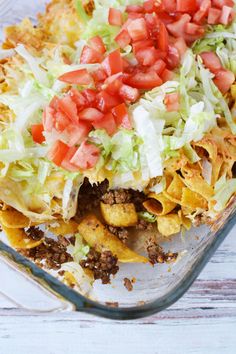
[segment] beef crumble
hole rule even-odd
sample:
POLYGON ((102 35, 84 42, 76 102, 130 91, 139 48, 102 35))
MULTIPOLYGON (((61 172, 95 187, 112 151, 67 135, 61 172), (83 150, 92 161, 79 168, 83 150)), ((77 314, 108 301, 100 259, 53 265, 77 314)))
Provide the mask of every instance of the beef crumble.
POLYGON ((98 252, 93 249, 90 249, 86 259, 80 261, 80 265, 84 268, 88 268, 89 269, 93 272, 95 280, 97 279, 101 279, 102 283, 102 284, 106 284, 110 283, 110 275, 114 275, 118 272, 119 268, 117 265, 118 259, 117 257, 113 255, 111 251, 104 251, 101 253, 98 252))
POLYGON ((118 227, 114 227, 110 225, 106 225, 106 227, 110 232, 116 236, 124 243, 126 243, 129 234, 127 229, 126 228, 118 227))
POLYGON ((147 199, 144 193, 130 189, 119 189, 117 190, 111 190, 104 194, 100 199, 104 202, 103 203, 111 205, 115 204, 132 203, 135 205, 135 208, 137 212, 142 211, 144 210, 143 206, 143 202, 147 199))
POLYGON ((38 228, 33 226, 30 227, 26 229, 25 230, 26 233, 28 237, 32 239, 33 240, 39 241, 40 240, 44 237, 44 232, 38 228))
POLYGON ((159 263, 163 264, 164 263, 169 263, 173 262, 177 259, 178 253, 169 252, 165 253, 162 247, 156 243, 156 242, 153 238, 149 238, 147 242, 147 250, 148 256, 150 261, 153 265, 159 263))
POLYGON ((124 285, 128 291, 132 291, 133 289, 133 285, 130 279, 126 278, 124 278, 124 285))
POLYGON ((134 227, 138 230, 144 231, 146 230, 150 231, 153 230, 153 223, 151 223, 145 220, 141 219, 139 219, 137 225, 134 227))

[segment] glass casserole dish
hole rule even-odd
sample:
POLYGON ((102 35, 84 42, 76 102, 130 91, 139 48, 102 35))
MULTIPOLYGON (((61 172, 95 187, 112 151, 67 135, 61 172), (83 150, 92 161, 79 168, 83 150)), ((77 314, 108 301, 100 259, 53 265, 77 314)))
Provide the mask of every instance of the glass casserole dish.
MULTIPOLYGON (((165 264, 160 264, 152 268, 147 265, 121 265, 119 273, 110 285, 102 286, 99 284, 95 284, 92 295, 93 301, 85 297, 63 284, 51 275, 39 268, 34 264, 20 255, 4 243, 4 236, 0 244, 0 254, 4 259, 19 270, 24 272, 52 292, 72 304, 74 309, 78 311, 83 311, 110 318, 119 319, 131 319, 149 315, 162 310, 169 306, 176 301, 182 296, 199 274, 202 269, 227 235, 234 225, 235 210, 234 199, 221 216, 212 231, 205 226, 189 231, 185 235, 183 240, 180 235, 161 244, 165 249, 171 247, 172 251, 179 252, 181 256, 176 263, 171 265, 165 264), (124 277, 135 278, 136 280, 133 291, 128 293, 121 282, 124 277), (118 302, 119 306, 114 308, 118 302)), ((23 18, 26 14, 31 18, 35 18, 36 13, 43 10, 44 1, 38 1, 31 4, 21 1, 17 1, 12 7, 14 11, 5 15, 1 25, 6 26, 7 24, 14 23, 23 18)))

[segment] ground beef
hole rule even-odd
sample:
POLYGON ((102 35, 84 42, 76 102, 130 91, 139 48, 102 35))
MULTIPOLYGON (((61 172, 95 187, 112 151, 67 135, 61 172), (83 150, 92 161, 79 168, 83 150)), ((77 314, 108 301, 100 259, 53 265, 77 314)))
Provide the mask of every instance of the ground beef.
POLYGON ((142 219, 139 219, 138 222, 139 223, 135 226, 137 230, 141 230, 145 231, 146 230, 150 231, 153 230, 153 223, 150 223, 142 219))
POLYGON ((136 211, 142 211, 144 210, 143 206, 143 202, 147 199, 144 193, 130 189, 119 189, 117 190, 113 190, 109 191, 103 195, 101 199, 105 204, 109 204, 111 205, 115 204, 132 203, 135 205, 136 211))
POLYGON ((38 246, 34 248, 27 250, 20 250, 20 253, 26 257, 31 259, 38 265, 42 266, 42 261, 44 261, 45 267, 49 269, 53 269, 55 270, 60 269, 62 263, 73 261, 72 256, 68 253, 66 249, 69 243, 68 239, 59 236, 57 241, 49 238, 45 238, 42 243, 38 246))
POLYGON ((124 243, 126 243, 129 234, 127 229, 120 227, 115 227, 108 225, 106 225, 106 227, 109 231, 110 232, 115 235, 124 243))
POLYGON ((88 0, 90 1, 86 2, 83 6, 86 13, 90 16, 92 15, 95 8, 95 5, 94 0, 88 0))
POLYGON ((133 285, 130 279, 126 278, 124 278, 124 285, 128 291, 132 291, 133 289, 133 285))
POLYGON ((156 243, 156 241, 152 238, 150 238, 147 242, 147 251, 149 259, 152 264, 163 263, 168 263, 173 262, 177 259, 178 253, 174 253, 170 252, 165 253, 162 247, 156 243))
POLYGON ((81 260, 80 264, 83 268, 87 268, 91 270, 93 272, 95 280, 96 279, 101 279, 102 283, 106 284, 110 283, 110 276, 116 274, 120 268, 117 266, 118 258, 111 253, 111 251, 104 251, 101 253, 98 252, 93 249, 90 249, 89 254, 88 252, 87 257, 85 260, 81 260))
POLYGON ((78 197, 78 201, 77 216, 80 217, 84 215, 87 212, 94 210, 94 208, 98 207, 100 202, 101 197, 107 192, 108 186, 109 185, 107 180, 106 180, 101 183, 91 185, 88 180, 86 177, 80 189, 78 197))
POLYGON ((26 229, 25 230, 26 233, 28 237, 32 239, 33 240, 37 240, 35 241, 41 240, 44 236, 44 232, 38 228, 33 226, 31 227, 30 227, 26 229))

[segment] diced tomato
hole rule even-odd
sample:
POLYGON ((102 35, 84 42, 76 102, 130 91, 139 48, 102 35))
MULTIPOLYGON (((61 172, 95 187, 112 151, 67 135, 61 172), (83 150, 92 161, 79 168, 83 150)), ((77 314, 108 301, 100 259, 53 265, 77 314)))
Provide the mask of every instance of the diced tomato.
POLYGON ((171 45, 169 45, 168 50, 167 60, 168 66, 170 69, 174 69, 175 68, 179 65, 180 61, 180 55, 178 50, 175 46, 171 45))
POLYGON ((197 1, 195 0, 177 0, 176 8, 177 12, 188 13, 192 13, 196 11, 198 7, 197 5, 197 1))
POLYGON ((224 69, 220 69, 215 75, 214 82, 215 84, 221 92, 223 94, 227 93, 231 87, 235 80, 235 76, 233 72, 229 70, 224 69))
POLYGON ((195 13, 193 17, 193 21, 196 23, 202 23, 202 20, 206 17, 211 6, 211 0, 202 0, 200 4, 200 6, 199 10, 195 13))
POLYGON ((178 111, 180 107, 179 98, 179 94, 177 93, 169 93, 171 94, 166 94, 165 97, 164 102, 166 106, 168 112, 177 111, 178 111))
POLYGON ((68 72, 62 75, 58 78, 58 80, 71 84, 84 85, 88 85, 92 83, 92 78, 90 74, 88 73, 87 69, 81 69, 79 70, 68 72))
POLYGON ((87 108, 82 111, 81 111, 79 116, 81 120, 83 120, 91 122, 102 119, 104 115, 98 109, 90 107, 91 108, 87 108))
POLYGON ((128 13, 128 19, 133 20, 134 20, 138 19, 143 18, 143 14, 139 13, 135 13, 132 12, 128 13))
POLYGON ((105 80, 106 80, 107 76, 107 75, 104 69, 100 68, 98 69, 91 74, 93 78, 95 83, 102 82, 105 80))
POLYGON ((212 0, 212 5, 220 9, 224 8, 223 7, 223 6, 227 6, 232 7, 234 6, 234 1, 232 0, 212 0))
POLYGON ((101 120, 93 122, 92 124, 95 129, 105 129, 108 134, 111 135, 112 135, 116 132, 117 128, 114 116, 113 115, 110 111, 109 113, 105 114, 103 118, 101 120))
POLYGON ((109 24, 115 26, 122 26, 122 21, 123 23, 122 16, 122 12, 119 10, 115 8, 111 8, 109 9, 108 20, 109 24))
POLYGON ((221 61, 220 60, 218 56, 213 52, 202 52, 200 55, 206 68, 207 68, 213 73, 215 73, 219 71, 222 67, 221 61))
POLYGON ((59 100, 58 104, 58 108, 69 118, 72 122, 77 123, 79 118, 78 119, 77 108, 75 103, 72 99, 70 95, 67 95, 65 96, 59 100))
POLYGON ((126 5, 126 10, 124 10, 128 13, 132 12, 139 13, 143 13, 144 11, 144 10, 143 6, 139 5, 128 5, 127 7, 126 5))
POLYGON ((116 123, 117 125, 122 127, 126 129, 132 129, 132 126, 130 121, 129 116, 128 110, 125 104, 123 103, 117 106, 112 109, 112 112, 115 118, 116 123))
POLYGON ((118 73, 118 74, 113 75, 107 78, 105 82, 104 83, 104 90, 110 94, 113 95, 117 94, 122 85, 122 80, 123 74, 118 73))
POLYGON ((56 110, 58 109, 58 105, 59 99, 57 96, 54 96, 49 105, 49 107, 50 107, 56 110))
POLYGON ((83 95, 77 90, 73 88, 69 91, 69 93, 73 101, 76 105, 78 110, 80 110, 84 108, 87 104, 87 101, 83 95))
POLYGON ((185 38, 184 37, 185 32, 186 24, 190 22, 191 18, 191 16, 187 14, 183 14, 176 22, 171 23, 167 25, 168 30, 175 38, 181 37, 185 38))
POLYGON ((193 40, 195 40, 198 36, 199 38, 204 35, 205 30, 203 26, 198 25, 194 23, 187 23, 186 26, 185 30, 187 34, 193 35, 194 36, 193 40))
POLYGON ((153 47, 149 47, 141 49, 135 54, 136 58, 141 65, 145 66, 149 66, 153 65, 157 58, 156 51, 157 50, 153 47))
POLYGON ((125 101, 129 103, 132 103, 137 101, 140 95, 138 89, 137 89, 125 84, 123 84, 119 92, 120 97, 125 101))
POLYGON ((154 64, 153 66, 152 64, 151 70, 153 70, 159 75, 165 70, 166 66, 166 64, 162 59, 158 59, 154 64))
POLYGON ((148 1, 144 1, 143 6, 145 12, 148 13, 152 13, 154 12, 156 7, 155 6, 155 0, 146 0, 148 1))
POLYGON ((44 109, 42 121, 43 123, 44 130, 48 132, 51 132, 54 126, 55 122, 55 110, 49 106, 48 106, 44 109))
POLYGON ((133 41, 137 41, 144 40, 148 39, 148 33, 146 23, 144 19, 142 18, 134 20, 128 25, 127 29, 129 34, 133 41))
POLYGON ((97 94, 95 90, 91 89, 86 89, 81 92, 82 96, 83 95, 87 102, 87 105, 93 105, 96 100, 96 96, 97 94))
POLYGON ((96 36, 89 39, 89 43, 90 47, 91 47, 95 50, 99 52, 100 54, 104 54, 106 52, 106 48, 102 39, 100 36, 96 36))
POLYGON ((162 84, 162 81, 158 74, 153 70, 148 71, 150 72, 143 73, 145 72, 140 72, 135 74, 131 76, 127 82, 131 87, 134 87, 138 89, 149 90, 150 90, 162 84))
POLYGON ((162 73, 161 74, 161 78, 163 81, 164 82, 170 81, 173 80, 174 76, 174 73, 171 71, 167 69, 164 69, 162 73))
POLYGON ((82 142, 88 135, 92 128, 91 124, 86 122, 80 122, 76 125, 68 125, 64 131, 63 132, 68 139, 67 143, 70 147, 75 145, 78 144, 82 143, 82 142))
POLYGON ((73 157, 71 158, 70 163, 76 165, 79 169, 84 170, 89 169, 95 166, 98 161, 100 153, 100 150, 94 145, 84 141, 77 150, 73 157))
POLYGON ((219 17, 219 22, 224 25, 228 25, 233 19, 234 15, 233 9, 231 7, 227 6, 223 6, 220 18, 219 17))
POLYGON ((35 142, 41 144, 45 141, 45 138, 43 134, 44 130, 43 124, 34 124, 36 125, 32 125, 31 128, 32 137, 34 141, 35 142))
POLYGON ((167 12, 168 13, 175 13, 176 11, 176 0, 162 0, 162 2, 163 10, 167 12))
POLYGON ((164 52, 166 52, 168 51, 169 37, 168 32, 166 28, 166 27, 162 21, 160 24, 159 30, 159 34, 157 39, 157 43, 160 50, 164 52))
POLYGON ((85 45, 83 48, 80 59, 80 63, 83 64, 87 64, 98 63, 102 61, 103 55, 98 51, 93 48, 88 46, 89 45, 85 45))
POLYGON ((134 54, 135 54, 141 49, 147 48, 148 47, 152 47, 154 45, 153 40, 149 39, 148 40, 142 41, 138 41, 132 44, 132 46, 134 54))
POLYGON ((63 143, 63 142, 59 140, 57 141, 56 141, 50 150, 47 155, 48 159, 58 166, 60 166, 67 153, 69 150, 69 146, 63 143))
POLYGON ((212 25, 220 23, 219 22, 219 21, 221 14, 221 10, 214 8, 210 8, 208 12, 208 18, 207 20, 208 24, 212 24, 212 25))
POLYGON ((118 44, 120 48, 124 48, 128 45, 130 44, 131 40, 131 38, 127 30, 123 29, 115 38, 115 40, 118 44))
POLYGON ((186 53, 187 49, 188 48, 186 43, 184 39, 182 38, 177 38, 174 43, 173 45, 178 51, 181 58, 183 58, 184 54, 186 53))
POLYGON ((73 156, 74 156, 77 150, 77 147, 70 147, 70 149, 69 149, 61 163, 61 167, 66 170, 72 172, 76 172, 78 171, 78 167, 69 162, 73 156))
POLYGON ((55 119, 54 128, 59 132, 63 132, 66 128, 66 127, 72 123, 70 119, 64 113, 59 110, 55 113, 55 119))
POLYGON ((156 39, 157 36, 159 32, 159 25, 160 21, 155 13, 146 13, 144 18, 147 26, 147 28, 151 37, 151 38, 156 39))
POLYGON ((120 50, 116 50, 112 52, 111 52, 102 63, 102 65, 108 76, 110 76, 118 73, 123 71, 123 63, 122 58, 120 52, 120 50))
POLYGON ((108 112, 110 109, 121 103, 119 96, 110 95, 110 94, 105 91, 101 91, 97 96, 96 103, 97 108, 104 113, 108 112))

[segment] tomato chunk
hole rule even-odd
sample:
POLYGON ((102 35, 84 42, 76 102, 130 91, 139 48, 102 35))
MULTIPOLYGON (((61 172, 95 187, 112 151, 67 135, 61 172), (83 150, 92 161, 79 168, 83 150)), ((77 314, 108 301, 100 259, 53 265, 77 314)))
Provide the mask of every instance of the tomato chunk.
POLYGON ((88 64, 97 63, 101 62, 103 57, 101 53, 93 48, 92 48, 87 45, 85 45, 82 51, 80 59, 80 63, 83 64, 88 64))
POLYGON ((177 12, 190 13, 192 13, 196 11, 198 7, 197 5, 197 1, 195 0, 177 0, 176 8, 177 12))
POLYGON ((142 18, 134 20, 128 25, 127 29, 129 34, 133 41, 137 41, 144 40, 148 39, 148 33, 146 23, 144 19, 142 18))
POLYGON ((108 76, 110 76, 118 73, 123 71, 123 63, 122 58, 120 52, 120 50, 115 50, 109 54, 103 62, 102 65, 108 76))
POLYGON ((107 78, 107 75, 104 69, 100 68, 98 69, 91 74, 95 82, 95 83, 102 82, 107 78))
POLYGON ((174 47, 178 50, 180 56, 182 59, 185 53, 186 53, 187 49, 188 48, 186 43, 184 39, 182 38, 177 38, 174 43, 174 47))
POLYGON ((147 13, 152 13, 154 12, 156 7, 155 6, 155 1, 153 0, 148 0, 144 2, 143 5, 144 11, 147 13))
POLYGON ((60 166, 67 153, 69 150, 69 146, 63 143, 61 140, 56 141, 48 153, 47 158, 52 161, 55 165, 60 166))
POLYGON ((159 29, 159 35, 157 40, 158 46, 161 51, 166 52, 168 51, 169 37, 168 32, 165 25, 161 21, 159 29))
POLYGON ((78 110, 80 110, 84 108, 86 106, 87 102, 87 101, 83 95, 77 90, 73 88, 69 91, 69 93, 73 101, 76 105, 78 110))
POLYGON ((104 115, 98 109, 90 107, 91 108, 87 108, 80 112, 79 116, 81 120, 83 120, 91 122, 102 119, 104 115))
POLYGON ((101 37, 100 36, 96 36, 89 39, 89 43, 90 47, 91 47, 95 50, 99 52, 101 54, 105 54, 106 50, 105 44, 104 43, 101 37))
POLYGON ((103 89, 107 92, 112 95, 114 95, 118 93, 122 85, 122 80, 123 74, 118 73, 118 74, 113 75, 107 78, 105 82, 104 83, 105 88, 103 89))
POLYGON ((127 30, 123 29, 115 38, 115 40, 119 46, 120 48, 124 48, 128 45, 130 44, 131 40, 131 38, 127 30))
POLYGON ((234 1, 232 0, 212 0, 213 7, 214 6, 218 8, 221 9, 224 7, 222 6, 226 6, 233 7, 234 5, 234 1))
POLYGON ((100 153, 100 150, 94 145, 90 144, 87 142, 83 142, 77 150, 73 157, 71 158, 70 162, 82 170, 86 170, 91 168, 95 166, 98 161, 100 153))
POLYGON ((88 73, 87 69, 82 69, 74 71, 73 71, 63 74, 57 79, 63 82, 71 84, 84 85, 88 85, 92 83, 92 78, 90 74, 88 73))
POLYGON ((51 101, 49 105, 49 107, 53 108, 55 110, 59 109, 58 108, 58 106, 59 98, 56 96, 54 96, 51 101))
POLYGON ((42 121, 43 123, 44 130, 48 132, 52 131, 53 128, 55 123, 55 110, 49 106, 48 106, 44 109, 42 121))
POLYGON ((115 26, 121 26, 123 21, 122 20, 122 14, 120 10, 114 8, 110 8, 109 10, 108 19, 109 24, 115 26))
POLYGON ((112 112, 115 118, 116 123, 117 125, 122 127, 126 129, 132 129, 132 125, 130 121, 128 110, 125 104, 123 103, 117 106, 112 109, 112 112))
POLYGON ((34 124, 36 125, 32 125, 31 128, 32 137, 34 141, 35 142, 41 144, 45 141, 45 138, 43 134, 44 130, 43 124, 34 124))
POLYGON ((175 0, 162 0, 162 2, 163 10, 167 12, 168 13, 175 13, 176 11, 176 7, 177 5, 175 0))
POLYGON ((202 52, 200 55, 206 68, 207 68, 213 73, 215 73, 219 71, 222 67, 221 61, 220 60, 218 56, 213 52, 202 52))
POLYGON ((72 123, 70 119, 64 113, 59 110, 55 113, 55 121, 54 128, 59 132, 65 131, 64 130, 65 128, 72 123))
POLYGON ((58 103, 58 107, 71 121, 75 123, 78 122, 78 117, 76 104, 75 104, 70 95, 67 95, 60 99, 58 103))
POLYGON ((134 12, 135 13, 143 13, 144 11, 144 10, 143 6, 139 5, 128 5, 127 7, 126 5, 126 10, 124 10, 128 13, 134 12))
POLYGON ((120 89, 119 94, 120 96, 123 100, 129 102, 127 103, 132 103, 137 101, 140 95, 138 89, 125 84, 124 83, 120 89))
POLYGON ((167 25, 167 27, 169 31, 173 36, 177 38, 183 36, 181 37, 185 38, 184 36, 185 32, 186 24, 190 22, 191 18, 191 16, 187 14, 183 14, 179 19, 179 20, 176 21, 167 25))
POLYGON ((92 89, 86 89, 82 91, 82 95, 83 95, 87 102, 87 105, 91 105, 94 104, 94 103, 96 99, 96 91, 92 89))
POLYGON ((149 90, 161 85, 162 84, 162 80, 154 70, 150 70, 149 72, 143 73, 145 72, 140 72, 135 74, 132 76, 131 76, 127 82, 129 85, 138 89, 149 90))
POLYGON ((180 57, 179 52, 175 46, 171 45, 170 44, 168 48, 167 63, 169 68, 172 69, 176 68, 179 65, 180 61, 180 57))
POLYGON ((165 68, 161 74, 161 78, 163 81, 164 82, 170 81, 174 79, 174 73, 171 71, 167 69, 166 70, 165 68))
POLYGON ((77 172, 79 168, 71 163, 70 162, 71 158, 73 157, 77 150, 77 147, 71 147, 66 154, 64 158, 61 163, 61 167, 66 170, 72 172, 77 172))
POLYGON ((89 124, 91 123, 83 122, 79 122, 79 124, 75 125, 68 125, 64 131, 63 132, 67 138, 68 139, 67 142, 68 146, 73 146, 76 144, 80 144, 88 135, 92 128, 93 127, 89 124))
POLYGON ((153 40, 149 39, 144 41, 139 41, 132 43, 132 46, 134 54, 135 54, 140 50, 145 48, 152 47, 154 45, 153 40))
POLYGON ((212 25, 220 23, 219 22, 219 21, 221 14, 221 10, 214 8, 210 8, 208 12, 208 18, 207 20, 208 24, 212 24, 212 25))
POLYGON ((215 75, 214 82, 215 84, 221 92, 223 94, 227 93, 231 87, 235 80, 235 76, 233 72, 229 70, 224 69, 220 69, 215 75))
POLYGON ((145 48, 141 49, 135 54, 136 58, 141 65, 145 66, 149 66, 153 65, 157 58, 156 51, 157 50, 153 47, 145 48))
POLYGON ((92 124, 95 129, 105 129, 106 131, 109 135, 113 135, 116 132, 117 128, 114 116, 113 115, 110 111, 109 113, 105 114, 103 118, 100 120, 93 122, 92 124))
POLYGON ((232 20, 234 16, 234 13, 232 8, 228 6, 223 6, 220 18, 219 17, 219 22, 224 25, 228 25, 232 20))
POLYGON ((105 91, 101 91, 97 96, 96 103, 97 108, 104 113, 108 112, 109 110, 117 105, 121 102, 119 96, 115 96, 111 95, 105 91))
POLYGON ((171 94, 166 94, 165 97, 164 102, 166 106, 168 112, 177 111, 178 111, 180 107, 179 98, 179 93, 169 93, 171 94))
POLYGON ((153 66, 152 64, 151 70, 157 71, 155 72, 159 75, 163 72, 166 67, 166 63, 161 59, 158 59, 154 64, 153 66))

